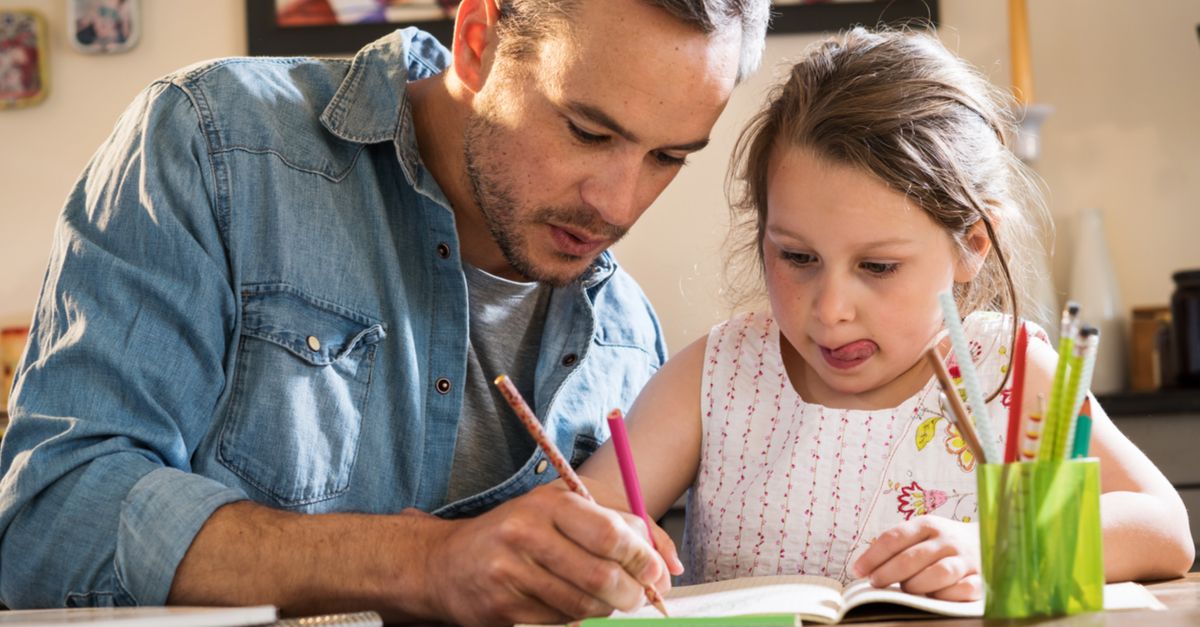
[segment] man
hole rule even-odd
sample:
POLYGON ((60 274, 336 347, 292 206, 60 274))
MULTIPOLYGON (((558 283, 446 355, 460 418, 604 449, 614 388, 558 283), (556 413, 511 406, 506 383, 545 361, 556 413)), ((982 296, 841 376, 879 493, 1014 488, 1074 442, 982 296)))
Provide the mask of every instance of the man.
POLYGON ((393 620, 439 620, 466 623, 561 621, 640 605, 646 584, 667 588, 667 563, 648 546, 642 526, 548 483, 545 459, 489 386, 495 375, 511 374, 559 447, 577 464, 605 437, 601 418, 610 407, 627 405, 666 356, 657 320, 639 289, 606 252, 662 191, 691 152, 702 148, 736 81, 760 61, 768 2, 753 0, 463 0, 457 16, 451 54, 418 30, 401 31, 369 45, 350 62, 304 59, 227 60, 191 67, 154 84, 135 101, 88 167, 65 209, 12 407, 12 426, 0 452, 0 600, 11 606, 274 603, 290 615, 372 607, 393 620))

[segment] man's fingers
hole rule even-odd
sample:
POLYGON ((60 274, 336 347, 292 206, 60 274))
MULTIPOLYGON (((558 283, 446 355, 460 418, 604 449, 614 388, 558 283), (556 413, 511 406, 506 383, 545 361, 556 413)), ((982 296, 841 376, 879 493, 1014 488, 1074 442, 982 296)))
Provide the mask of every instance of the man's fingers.
POLYGON ((510 612, 513 622, 534 623, 562 623, 587 617, 607 616, 614 610, 613 606, 577 587, 559 574, 547 569, 542 564, 532 564, 523 583, 529 589, 517 591, 525 598, 518 612, 510 612))
POLYGON ((857 576, 862 577, 872 575, 871 580, 874 585, 879 585, 872 573, 910 547, 921 542, 930 536, 931 532, 930 528, 916 521, 907 521, 888 530, 879 536, 855 563, 854 570, 857 576))
POLYGON ((615 512, 586 501, 575 501, 568 506, 553 509, 553 522, 562 535, 548 534, 539 539, 545 543, 531 551, 548 570, 576 584, 584 591, 617 608, 631 610, 640 607, 645 597, 644 585, 656 585, 666 574, 665 564, 644 538, 615 512))

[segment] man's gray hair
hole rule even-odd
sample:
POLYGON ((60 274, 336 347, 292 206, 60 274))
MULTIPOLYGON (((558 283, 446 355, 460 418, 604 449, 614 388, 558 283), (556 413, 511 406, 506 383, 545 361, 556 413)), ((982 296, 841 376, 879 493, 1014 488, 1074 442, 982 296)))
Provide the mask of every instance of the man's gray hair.
MULTIPOLYGON (((705 34, 715 33, 736 25, 740 28, 742 41, 737 79, 739 83, 755 71, 761 63, 770 11, 770 0, 640 0, 661 9, 705 34)), ((501 51, 516 57, 526 56, 532 52, 535 44, 568 22, 581 0, 497 0, 500 11, 499 31, 501 40, 501 51)))

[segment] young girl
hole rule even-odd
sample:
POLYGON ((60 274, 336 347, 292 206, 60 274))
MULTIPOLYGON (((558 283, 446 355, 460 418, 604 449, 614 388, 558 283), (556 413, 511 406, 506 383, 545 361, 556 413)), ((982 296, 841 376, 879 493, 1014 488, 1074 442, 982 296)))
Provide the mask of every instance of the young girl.
MULTIPOLYGON (((899 583, 907 591, 954 601, 981 597, 975 469, 977 463, 939 402, 939 386, 922 354, 935 345, 954 375, 957 371, 944 330, 937 294, 953 289, 985 393, 994 434, 1003 439, 1010 391, 1008 375, 1025 249, 1037 245, 1026 213, 1041 207, 1029 178, 1004 144, 1005 112, 986 81, 929 35, 855 30, 815 47, 798 63, 743 134, 734 157, 743 193, 737 207, 751 231, 771 310, 735 316, 680 352, 653 379, 630 410, 629 429, 648 511, 657 518, 690 487, 683 555, 688 583, 753 575, 814 574, 847 581, 867 576, 876 587, 899 583)), ((1091 453, 1101 459, 1105 569, 1108 580, 1164 578, 1185 573, 1194 553, 1183 502, 1157 468, 1113 426, 1094 399, 1091 453)), ((627 509, 612 445, 605 445, 581 470, 598 500, 616 509, 627 509)), ((1030 332, 1025 399, 1048 393, 1057 357, 1042 332, 1028 322, 1030 332)), ((652 531, 675 573, 682 567, 663 531, 652 531)))

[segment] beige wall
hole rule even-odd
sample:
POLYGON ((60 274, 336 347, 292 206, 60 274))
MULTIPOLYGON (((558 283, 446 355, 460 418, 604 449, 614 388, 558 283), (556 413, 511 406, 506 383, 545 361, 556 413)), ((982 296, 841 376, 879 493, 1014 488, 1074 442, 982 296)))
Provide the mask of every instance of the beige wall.
MULTIPOLYGON (((1108 236, 1126 306, 1168 301, 1171 270, 1200 266, 1200 247, 1190 241, 1200 229, 1200 47, 1194 28, 1200 21, 1200 0, 1029 0, 1036 99, 1056 107, 1044 128, 1042 157, 1036 166, 1051 189, 1050 207, 1059 225, 1053 269, 1056 287, 1065 293, 1073 241, 1070 221, 1079 209, 1095 205, 1105 210, 1108 236)), ((144 28, 139 46, 121 56, 95 57, 76 53, 66 45, 64 0, 0 0, 0 7, 29 6, 43 11, 51 22, 51 94, 40 107, 0 113, 0 256, 0 324, 28 321, 41 279, 56 213, 87 158, 109 130, 122 108, 144 84, 171 69, 210 57, 244 53, 244 14, 241 0, 142 0, 144 28)), ((644 287, 660 310, 672 350, 677 350, 729 313, 718 294, 726 216, 722 184, 728 155, 738 128, 757 106, 783 58, 796 55, 814 36, 772 36, 764 70, 738 90, 716 130, 712 146, 696 157, 616 252, 644 287)), ((943 39, 1000 85, 1008 82, 1005 0, 942 0, 943 39)))
POLYGON ((0 325, 29 323, 44 272, 57 214, 81 170, 132 98, 152 80, 177 68, 211 57, 245 54, 244 3, 239 0, 142 0, 142 34, 137 46, 124 53, 112 55, 90 55, 77 52, 70 45, 66 26, 67 0, 0 0, 0 9, 28 8, 40 11, 47 20, 50 49, 50 86, 47 97, 40 105, 24 109, 0 111, 0 325))

